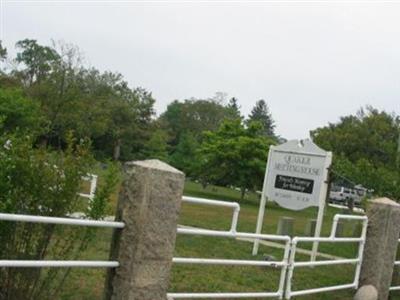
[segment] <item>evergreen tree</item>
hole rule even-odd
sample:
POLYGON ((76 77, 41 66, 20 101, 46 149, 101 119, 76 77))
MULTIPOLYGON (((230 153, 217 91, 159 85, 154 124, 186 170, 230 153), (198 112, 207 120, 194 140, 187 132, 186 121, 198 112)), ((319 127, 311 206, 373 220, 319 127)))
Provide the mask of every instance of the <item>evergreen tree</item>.
POLYGON ((275 135, 274 133, 275 123, 269 110, 267 103, 262 99, 258 101, 257 101, 254 107, 251 112, 247 121, 247 125, 248 125, 252 122, 256 121, 260 123, 263 127, 263 134, 268 137, 274 137, 275 135))
POLYGON ((192 176, 196 170, 197 162, 197 154, 196 152, 199 146, 199 145, 196 139, 192 134, 188 133, 183 133, 180 137, 178 145, 173 153, 170 158, 170 163, 175 167, 185 172, 186 176, 192 176))
POLYGON ((227 105, 228 112, 229 116, 228 117, 232 119, 242 119, 243 117, 241 116, 240 109, 240 105, 238 104, 238 100, 234 97, 232 97, 227 105))

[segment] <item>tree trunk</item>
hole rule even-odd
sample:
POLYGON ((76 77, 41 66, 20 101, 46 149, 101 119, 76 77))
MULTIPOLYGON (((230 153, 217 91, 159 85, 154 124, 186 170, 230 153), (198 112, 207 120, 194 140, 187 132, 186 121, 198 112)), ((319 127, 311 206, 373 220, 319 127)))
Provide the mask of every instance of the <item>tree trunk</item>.
POLYGON ((246 188, 242 187, 241 190, 241 200, 245 200, 244 199, 246 192, 246 188))
POLYGON ((117 139, 115 144, 114 147, 113 154, 113 158, 115 161, 119 160, 120 155, 121 143, 121 139, 117 139))

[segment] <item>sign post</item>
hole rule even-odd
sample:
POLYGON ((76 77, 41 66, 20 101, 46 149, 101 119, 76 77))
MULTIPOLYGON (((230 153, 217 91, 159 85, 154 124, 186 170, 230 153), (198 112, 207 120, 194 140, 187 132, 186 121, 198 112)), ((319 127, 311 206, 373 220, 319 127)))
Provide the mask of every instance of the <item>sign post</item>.
MULTIPOLYGON (((315 206, 319 207, 318 215, 315 233, 315 237, 319 237, 322 225, 328 182, 327 183, 328 172, 332 159, 332 152, 327 152, 320 148, 309 139, 301 141, 295 140, 290 141, 278 146, 271 146, 269 153, 259 211, 256 230, 256 233, 261 233, 265 209, 267 198, 285 208, 293 210, 301 210, 310 207, 315 206)), ((318 247, 318 242, 314 242, 311 258, 314 261, 318 247)), ((258 254, 259 240, 255 239, 253 249, 253 255, 258 254)))

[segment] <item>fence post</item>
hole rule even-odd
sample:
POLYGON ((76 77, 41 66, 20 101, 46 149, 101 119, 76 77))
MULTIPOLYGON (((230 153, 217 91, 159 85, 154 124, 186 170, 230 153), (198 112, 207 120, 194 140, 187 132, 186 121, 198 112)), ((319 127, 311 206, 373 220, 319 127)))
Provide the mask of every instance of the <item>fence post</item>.
POLYGON ((110 254, 111 260, 119 261, 120 267, 109 270, 106 279, 104 300, 167 300, 166 295, 169 283, 169 278, 175 244, 178 215, 180 209, 185 177, 183 173, 158 160, 146 160, 124 163, 124 178, 119 196, 116 219, 125 223, 125 228, 114 233, 110 254))
POLYGON ((378 300, 387 300, 389 295, 389 290, 392 280, 392 276, 398 243, 400 228, 400 205, 392 200, 385 198, 371 200, 367 213, 369 220, 366 241, 361 269, 359 287, 370 285, 375 287, 378 293, 378 300))

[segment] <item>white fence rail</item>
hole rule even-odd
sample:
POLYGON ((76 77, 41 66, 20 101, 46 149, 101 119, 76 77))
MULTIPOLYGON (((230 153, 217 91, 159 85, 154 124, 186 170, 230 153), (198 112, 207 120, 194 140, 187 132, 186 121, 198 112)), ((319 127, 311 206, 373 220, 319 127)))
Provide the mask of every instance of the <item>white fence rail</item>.
POLYGON ((235 298, 277 298, 282 299, 284 294, 284 285, 288 263, 291 237, 287 236, 270 235, 264 234, 244 233, 232 231, 214 231, 214 230, 178 228, 177 234, 209 236, 232 238, 245 238, 280 241, 285 242, 285 247, 283 259, 279 261, 240 260, 226 259, 185 258, 180 258, 174 257, 172 262, 180 264, 199 264, 210 265, 255 266, 268 266, 281 268, 281 273, 278 291, 274 292, 230 293, 168 293, 168 299, 198 299, 235 298))
POLYGON ((340 215, 335 215, 330 237, 323 237, 319 238, 311 237, 297 237, 293 238, 292 242, 287 279, 286 291, 285 295, 286 299, 291 299, 291 297, 310 294, 346 289, 357 289, 358 285, 365 242, 367 225, 368 220, 366 216, 340 215), (347 284, 325 287, 311 289, 292 291, 292 281, 294 269, 300 267, 309 267, 333 265, 338 265, 341 264, 355 264, 356 266, 353 282, 347 284), (353 259, 323 260, 325 261, 312 261, 296 262, 295 260, 297 244, 301 242, 314 242, 316 241, 320 242, 339 243, 353 243, 355 242, 359 243, 357 257, 353 259), (361 236, 357 238, 335 238, 337 226, 339 219, 359 220, 363 222, 361 236))
MULTIPOLYGON (((364 216, 340 215, 335 215, 330 236, 317 238, 313 237, 296 237, 292 239, 288 236, 237 232, 237 229, 240 207, 237 203, 183 196, 182 201, 194 204, 227 207, 233 209, 232 219, 230 229, 226 231, 195 228, 178 228, 176 233, 184 235, 209 236, 236 239, 241 238, 266 240, 283 242, 285 246, 282 260, 272 261, 229 259, 182 257, 173 257, 173 263, 178 264, 207 265, 246 266, 267 266, 281 269, 278 290, 270 292, 263 291, 255 292, 196 293, 176 292, 167 294, 168 299, 211 299, 226 298, 230 299, 239 298, 269 298, 290 299, 295 296, 326 292, 344 289, 357 288, 359 279, 368 219, 364 216), (350 264, 356 265, 354 279, 351 283, 340 285, 303 290, 292 291, 292 280, 295 268, 335 265, 350 264), (357 258, 317 261, 296 261, 296 252, 298 243, 315 241, 333 243, 359 243, 357 258), (363 225, 360 237, 350 237, 340 238, 336 237, 337 223, 341 219, 361 221, 363 225)), ((0 213, 0 221, 8 221, 66 225, 100 227, 122 229, 126 225, 122 222, 116 222, 92 220, 10 214, 0 213)), ((68 260, 64 261, 56 260, 0 260, 0 267, 30 267, 34 268, 55 267, 115 268, 120 266, 118 261, 77 261, 68 260)), ((391 290, 400 290, 400 286, 391 288, 391 290)), ((396 261, 394 265, 400 265, 400 261, 396 261)))
MULTIPOLYGON (((390 291, 398 291, 400 290, 400 286, 391 286, 389 290, 390 291)), ((396 267, 400 266, 400 261, 395 261, 394 263, 394 267, 398 266, 396 267)), ((398 241, 400 244, 400 239, 398 241)))
POLYGON ((204 205, 228 207, 233 208, 231 227, 229 231, 210 230, 195 228, 178 228, 177 233, 179 234, 205 236, 209 236, 235 239, 240 238, 260 239, 265 240, 280 241, 285 243, 284 255, 281 261, 238 260, 236 259, 218 259, 196 258, 190 258, 174 257, 173 262, 177 264, 218 265, 243 266, 268 266, 277 268, 281 268, 281 272, 278 290, 274 292, 238 292, 234 293, 230 292, 224 293, 168 293, 168 299, 214 299, 223 298, 227 299, 240 298, 277 298, 282 299, 284 295, 284 285, 286 277, 290 247, 290 236, 285 236, 237 232, 237 228, 240 206, 238 203, 215 200, 211 200, 191 197, 183 197, 183 201, 196 204, 204 205))
POLYGON ((232 231, 236 231, 239 215, 240 209, 240 205, 236 202, 230 202, 218 200, 214 200, 199 198, 195 197, 183 196, 181 201, 193 204, 206 205, 223 207, 227 207, 233 209, 233 212, 231 226, 230 230, 232 231))
MULTIPOLYGON (((114 228, 123 228, 125 225, 121 222, 112 222, 106 221, 88 220, 67 218, 51 217, 37 216, 13 214, 0 213, 0 221, 7 221, 24 222, 48 224, 72 225, 79 226, 114 228)), ((0 260, 0 267, 12 267, 16 268, 21 267, 43 268, 52 267, 65 267, 72 268, 70 267, 101 268, 114 268, 119 266, 118 261, 86 261, 66 260, 62 261, 58 260, 0 260)))

